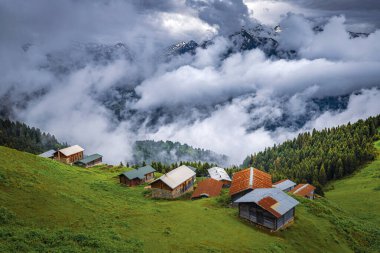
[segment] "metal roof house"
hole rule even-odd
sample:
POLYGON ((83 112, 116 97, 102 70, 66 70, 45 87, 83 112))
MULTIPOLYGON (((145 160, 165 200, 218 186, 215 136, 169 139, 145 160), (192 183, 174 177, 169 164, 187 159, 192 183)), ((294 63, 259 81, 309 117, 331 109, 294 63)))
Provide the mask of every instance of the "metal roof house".
POLYGON ((151 183, 152 197, 157 198, 166 198, 171 199, 179 197, 184 194, 193 190, 196 177, 196 173, 192 169, 185 165, 183 165, 165 174, 151 183))
POLYGON ((84 149, 78 145, 74 145, 74 146, 69 147, 56 151, 54 155, 54 159, 67 164, 72 164, 77 161, 83 159, 83 157, 84 149))
POLYGON ((210 178, 208 178, 204 180, 200 182, 199 182, 197 187, 193 193, 191 197, 191 199, 195 199, 213 197, 220 195, 223 186, 223 182, 210 178))
POLYGON ((285 179, 281 180, 273 184, 273 187, 276 188, 277 188, 285 192, 287 192, 293 189, 296 185, 296 183, 288 179, 285 179))
POLYGON ((298 184, 294 189, 290 190, 290 193, 292 193, 295 195, 300 196, 311 199, 314 199, 314 192, 316 188, 312 185, 308 184, 298 184))
POLYGON ((269 229, 272 231, 276 231, 293 221, 295 213, 295 206, 299 204, 299 202, 285 193, 281 190, 276 188, 262 188, 258 189, 255 189, 233 202, 239 205, 239 216, 261 226, 269 229))
POLYGON ((235 173, 233 176, 233 178, 230 189, 230 195, 233 201, 239 198, 254 189, 261 188, 272 188, 272 179, 271 175, 267 173, 257 169, 250 167, 252 168, 245 169, 235 173))
POLYGON ((38 155, 38 156, 46 158, 52 158, 54 157, 54 153, 57 151, 53 150, 50 150, 48 151, 47 151, 43 153, 38 155))
POLYGON ((154 179, 154 175, 155 169, 149 165, 140 168, 125 172, 119 175, 119 179, 121 184, 129 186, 133 186, 142 184, 143 183, 152 181, 154 179))
POLYGON ((208 172, 210 176, 210 178, 223 182, 223 185, 227 185, 226 186, 230 185, 232 180, 231 179, 230 177, 224 169, 219 167, 214 167, 209 169, 208 168, 208 172))
POLYGON ((98 154, 93 154, 91 155, 86 157, 74 163, 76 164, 76 165, 87 168, 102 163, 102 155, 98 154))

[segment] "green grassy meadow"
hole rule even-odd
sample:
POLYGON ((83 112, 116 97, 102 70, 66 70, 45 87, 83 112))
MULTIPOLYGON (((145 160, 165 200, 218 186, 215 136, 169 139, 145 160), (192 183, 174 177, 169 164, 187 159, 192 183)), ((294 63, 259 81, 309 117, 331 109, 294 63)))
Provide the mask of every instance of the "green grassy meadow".
POLYGON ((351 215, 361 219, 361 220, 375 223, 380 225, 380 141, 375 142, 375 146, 379 152, 377 160, 369 164, 363 169, 344 179, 333 182, 327 187, 331 189, 326 193, 326 197, 331 201, 334 202, 351 215))
POLYGON ((128 188, 119 185, 117 175, 126 168, 116 169, 104 169, 100 167, 86 169, 66 165, 30 154, 0 147, 0 252, 187 252, 372 252, 378 252, 380 239, 378 227, 379 217, 375 206, 366 207, 367 201, 379 201, 380 191, 375 189, 379 184, 379 159, 350 178, 333 183, 334 189, 327 193, 327 198, 315 200, 299 199, 301 203, 296 209, 296 219, 294 224, 285 230, 274 233, 264 231, 238 218, 237 209, 222 205, 227 193, 218 198, 193 201, 186 199, 168 201, 149 199, 149 191, 142 186, 128 188), (360 189, 354 182, 371 182, 371 187, 360 189), (355 201, 347 196, 355 193, 355 201), (364 217, 371 217, 371 221, 363 221, 364 217), (365 198, 370 191, 373 196, 365 198))

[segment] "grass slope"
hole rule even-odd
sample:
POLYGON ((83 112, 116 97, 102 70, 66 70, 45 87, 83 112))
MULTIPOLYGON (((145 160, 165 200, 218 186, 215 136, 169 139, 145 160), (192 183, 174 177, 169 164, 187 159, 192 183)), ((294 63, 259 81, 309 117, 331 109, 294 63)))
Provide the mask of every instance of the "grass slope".
POLYGON ((223 198, 190 201, 185 199, 176 201, 154 200, 144 196, 146 192, 142 186, 130 188, 120 186, 115 177, 120 171, 108 171, 100 168, 86 169, 64 165, 54 161, 6 148, 0 146, 0 252, 39 252, 43 251, 66 252, 240 252, 329 252, 377 251, 377 245, 372 241, 380 239, 373 228, 363 228, 354 220, 326 199, 313 201, 302 199, 296 211, 296 222, 286 230, 271 234, 252 226, 238 218, 236 209, 223 207, 220 203, 223 198))
POLYGON ((343 180, 339 180, 331 183, 328 187, 330 190, 326 194, 327 198, 334 202, 353 216, 357 217, 364 221, 368 221, 380 225, 380 141, 374 143, 378 151, 378 155, 377 160, 369 164, 359 171, 343 180))

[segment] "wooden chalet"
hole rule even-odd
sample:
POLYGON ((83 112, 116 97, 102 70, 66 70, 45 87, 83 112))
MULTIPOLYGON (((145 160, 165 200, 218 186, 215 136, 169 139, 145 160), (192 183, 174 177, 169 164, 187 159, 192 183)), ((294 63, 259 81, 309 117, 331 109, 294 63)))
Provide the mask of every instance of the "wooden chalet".
POLYGON ((314 192, 316 188, 312 185, 308 184, 298 184, 295 188, 289 191, 291 193, 295 195, 304 197, 310 199, 314 199, 314 192))
POLYGON ((61 162, 68 164, 72 164, 79 160, 83 159, 84 149, 78 145, 76 145, 62 149, 59 150, 54 153, 54 159, 61 162))
POLYGON ((288 179, 285 179, 281 180, 277 182, 272 185, 275 188, 277 188, 285 192, 287 192, 293 189, 296 185, 296 183, 288 179))
POLYGON ((194 187, 194 183, 196 179, 196 173, 186 165, 183 165, 165 174, 151 183, 152 195, 153 198, 165 198, 170 199, 177 198, 186 193, 192 191, 194 187))
POLYGON ((231 185, 229 194, 230 194, 232 201, 236 200, 254 189, 261 188, 272 188, 272 179, 271 175, 267 173, 257 169, 251 167, 237 172, 233 175, 233 179, 231 185))
POLYGON ((191 197, 191 199, 207 198, 212 197, 219 196, 221 192, 223 186, 223 182, 221 181, 216 180, 212 178, 208 178, 198 183, 197 187, 194 191, 191 197))
POLYGON ((232 181, 230 177, 224 169, 219 167, 214 167, 209 169, 208 168, 208 172, 210 176, 210 178, 220 181, 223 183, 223 186, 228 187, 231 185, 231 181, 232 181))
POLYGON ((76 165, 87 168, 97 165, 102 163, 102 155, 97 154, 93 154, 91 155, 86 157, 76 162, 75 161, 75 166, 76 165))
POLYGON ((239 216, 256 224, 264 227, 272 231, 276 231, 285 226, 294 220, 295 212, 295 206, 299 204, 299 202, 285 193, 281 190, 276 188, 262 188, 258 189, 255 189, 233 202, 239 206, 239 216))
POLYGON ((155 169, 149 165, 140 168, 125 172, 119 175, 119 179, 121 184, 129 186, 134 186, 139 185, 143 183, 152 181, 154 179, 154 175, 155 169))

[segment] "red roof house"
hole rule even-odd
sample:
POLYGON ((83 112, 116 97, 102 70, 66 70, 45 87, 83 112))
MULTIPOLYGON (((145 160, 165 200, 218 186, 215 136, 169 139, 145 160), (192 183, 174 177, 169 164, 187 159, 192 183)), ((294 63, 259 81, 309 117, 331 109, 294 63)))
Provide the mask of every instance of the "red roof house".
POLYGON ((233 201, 251 191, 258 188, 272 188, 272 178, 270 174, 254 168, 248 168, 237 172, 233 176, 233 178, 229 193, 233 201))
POLYGON ((198 183, 198 186, 193 193, 191 197, 193 199, 195 199, 205 197, 214 197, 220 195, 223 185, 223 181, 219 181, 211 178, 208 178, 198 183))
POLYGON ((314 190, 317 188, 309 184, 298 184, 296 187, 289 191, 295 195, 300 196, 311 199, 314 199, 314 190))

